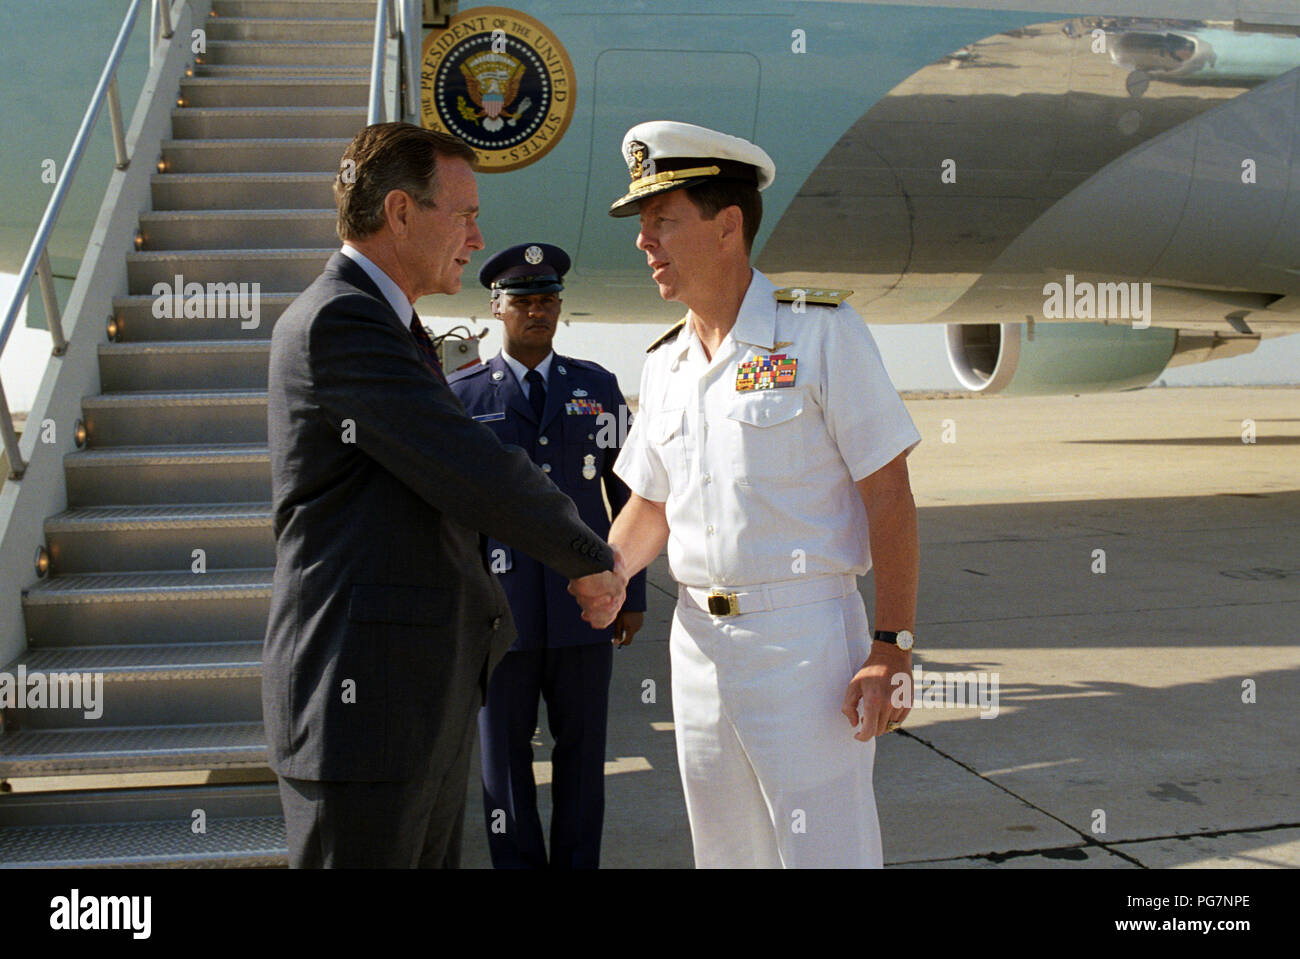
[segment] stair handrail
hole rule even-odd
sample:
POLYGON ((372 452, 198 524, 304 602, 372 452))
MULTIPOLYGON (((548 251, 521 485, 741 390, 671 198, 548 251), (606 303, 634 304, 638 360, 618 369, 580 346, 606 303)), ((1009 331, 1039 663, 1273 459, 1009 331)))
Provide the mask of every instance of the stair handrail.
POLYGON ((376 10, 367 117, 367 125, 393 120, 417 122, 420 77, 418 64, 422 33, 421 0, 379 0, 376 10), (391 110, 386 110, 384 102, 384 83, 387 76, 387 43, 396 40, 395 95, 391 110))
MULTIPOLYGON (((107 59, 35 235, 19 273, 0 328, 0 356, 4 350, 34 277, 38 280, 47 321, 54 345, 53 356, 62 356, 68 349, 47 251, 48 244, 103 105, 107 102, 112 125, 116 169, 123 170, 129 166, 124 124, 117 84, 117 72, 136 20, 142 0, 132 0, 107 59)), ((10 478, 20 481, 28 466, 21 456, 11 411, 0 380, 0 433, 10 467, 10 478)), ((172 0, 153 0, 150 52, 151 60, 157 47, 172 37, 172 0)))
POLYGON ((379 0, 376 10, 370 79, 369 100, 367 118, 367 125, 384 122, 387 118, 383 102, 384 67, 387 56, 387 41, 395 37, 400 29, 400 25, 392 14, 391 5, 392 0, 379 0))

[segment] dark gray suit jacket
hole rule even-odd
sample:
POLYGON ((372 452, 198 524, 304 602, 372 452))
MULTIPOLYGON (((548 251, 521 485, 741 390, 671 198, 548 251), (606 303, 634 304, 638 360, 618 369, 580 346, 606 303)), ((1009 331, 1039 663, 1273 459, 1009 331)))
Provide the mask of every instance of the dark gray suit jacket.
POLYGON ((457 397, 426 366, 407 325, 357 263, 336 252, 319 278, 290 305, 274 328, 270 361, 268 428, 272 471, 276 565, 263 668, 263 710, 273 770, 286 777, 331 781, 395 781, 425 774, 441 753, 450 764, 482 699, 487 675, 514 640, 515 631, 504 592, 484 565, 479 532, 519 548, 572 578, 613 568, 611 550, 579 517, 572 503, 519 449, 502 445, 490 429, 469 419, 457 397))

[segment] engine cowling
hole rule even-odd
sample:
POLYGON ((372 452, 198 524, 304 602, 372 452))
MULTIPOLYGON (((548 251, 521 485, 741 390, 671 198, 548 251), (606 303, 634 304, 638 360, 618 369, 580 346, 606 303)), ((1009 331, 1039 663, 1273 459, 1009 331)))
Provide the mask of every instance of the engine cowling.
POLYGON ((947 328, 947 350, 949 363, 962 386, 976 392, 1015 395, 1059 395, 1129 390, 1148 386, 1168 367, 1252 352, 1258 342, 1258 336, 1227 337, 1217 334, 1201 334, 1156 327, 1138 329, 1129 325, 1088 323, 1007 323, 999 324, 950 324, 947 328))

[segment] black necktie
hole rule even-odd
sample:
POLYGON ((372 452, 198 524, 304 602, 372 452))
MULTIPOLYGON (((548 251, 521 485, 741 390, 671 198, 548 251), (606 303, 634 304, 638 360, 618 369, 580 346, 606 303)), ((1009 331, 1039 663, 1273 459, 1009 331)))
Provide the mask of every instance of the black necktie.
POLYGON ((419 321, 417 314, 413 311, 410 323, 410 329, 427 364, 439 380, 446 385, 447 381, 437 354, 437 350, 427 332, 419 321))
POLYGON ((539 425, 541 424, 546 394, 544 382, 540 374, 534 369, 528 371, 525 376, 525 382, 529 384, 529 402, 539 425))

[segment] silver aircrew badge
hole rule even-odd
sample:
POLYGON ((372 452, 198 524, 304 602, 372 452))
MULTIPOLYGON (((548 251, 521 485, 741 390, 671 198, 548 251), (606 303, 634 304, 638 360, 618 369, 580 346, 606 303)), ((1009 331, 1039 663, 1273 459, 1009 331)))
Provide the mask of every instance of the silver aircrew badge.
POLYGON ((587 391, 580 389, 575 389, 571 392, 573 397, 584 397, 588 396, 587 391))
POLYGON ((583 478, 589 480, 594 479, 596 475, 595 458, 593 454, 588 454, 584 456, 582 471, 583 478))
POLYGON ((528 264, 533 265, 541 263, 544 257, 543 252, 540 247, 534 244, 529 246, 524 253, 524 258, 528 264))

